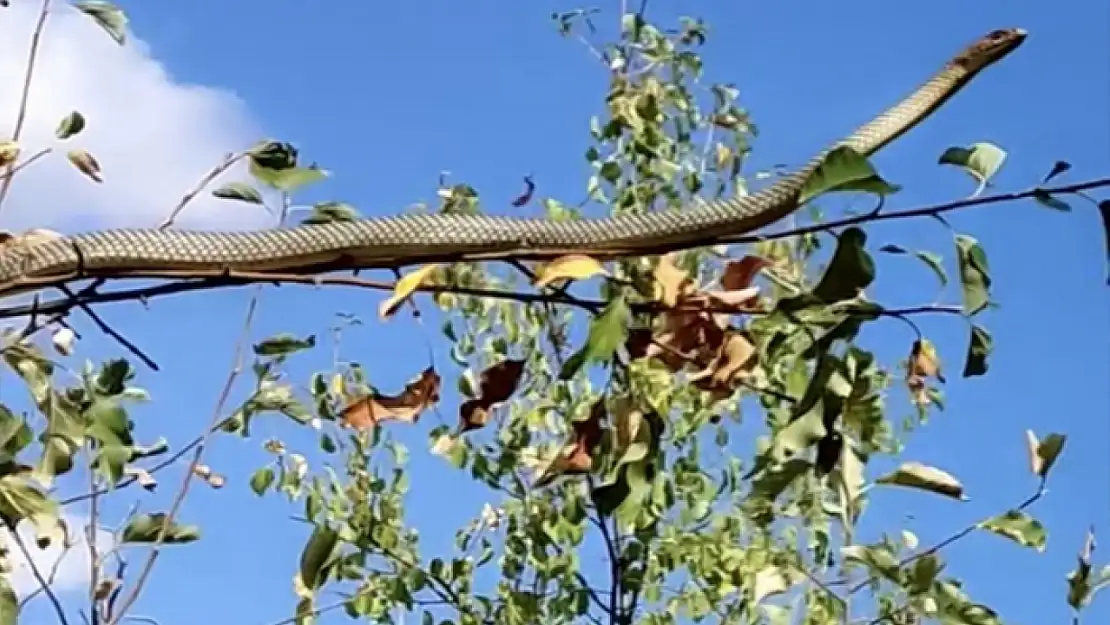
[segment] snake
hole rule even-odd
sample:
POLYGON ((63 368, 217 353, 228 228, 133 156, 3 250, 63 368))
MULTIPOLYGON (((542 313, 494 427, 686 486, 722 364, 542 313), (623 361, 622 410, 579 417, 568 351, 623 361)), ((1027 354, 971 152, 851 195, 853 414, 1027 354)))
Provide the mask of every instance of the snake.
POLYGON ((199 230, 117 228, 62 236, 21 246, 7 246, 0 254, 0 295, 92 276, 108 277, 286 272, 317 272, 388 267, 454 259, 550 259, 573 253, 603 259, 696 247, 709 241, 756 231, 798 210, 806 183, 832 150, 845 145, 866 158, 923 121, 982 71, 1015 50, 1026 39, 1026 31, 1017 27, 992 31, 965 48, 903 100, 762 190, 709 200, 699 199, 686 209, 561 220, 532 217, 471 214, 406 214, 243 231, 222 232, 199 230))

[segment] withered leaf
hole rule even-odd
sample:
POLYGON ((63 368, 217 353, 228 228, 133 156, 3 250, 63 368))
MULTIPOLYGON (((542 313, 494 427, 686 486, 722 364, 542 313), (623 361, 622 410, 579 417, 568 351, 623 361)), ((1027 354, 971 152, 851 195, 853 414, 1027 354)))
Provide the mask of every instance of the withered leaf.
POLYGON ((733 291, 748 288, 760 270, 770 265, 770 261, 761 257, 748 255, 737 261, 732 261, 726 264, 724 271, 720 279, 720 283, 723 289, 733 291))
POLYGON ((632 328, 625 343, 625 347, 628 352, 631 359, 638 359, 647 356, 649 348, 653 342, 652 331, 648 328, 632 328))
POLYGON ((675 307, 681 296, 689 292, 693 286, 693 282, 687 273, 676 266, 674 262, 675 258, 674 254, 667 254, 660 258, 655 268, 653 276, 658 289, 657 298, 659 302, 668 307, 675 307))
POLYGON ((409 383, 399 395, 393 396, 373 394, 358 399, 349 404, 340 412, 344 425, 360 431, 369 429, 382 422, 396 420, 414 424, 425 409, 438 402, 441 378, 432 367, 428 367, 415 381, 409 383))
POLYGON ((525 360, 519 360, 507 359, 488 368, 480 374, 479 386, 481 398, 488 401, 492 404, 508 400, 516 390, 524 370, 525 360))
POLYGON ((690 376, 690 380, 699 388, 720 397, 728 396, 735 390, 737 383, 748 375, 758 363, 758 355, 754 345, 744 332, 729 330, 725 335, 715 358, 701 371, 690 376))
POLYGON ((940 360, 932 343, 925 339, 919 339, 914 342, 907 363, 906 383, 914 403, 922 406, 927 405, 931 402, 928 392, 926 381, 929 377, 934 377, 942 383, 946 381, 940 369, 940 360))
POLYGON ((439 264, 430 264, 421 267, 398 280, 394 287, 393 295, 380 304, 379 313, 380 317, 384 319, 392 316, 403 303, 421 286, 429 282, 434 272, 439 268, 439 264))
POLYGON ((460 434, 484 427, 488 422, 490 410, 492 404, 486 402, 482 399, 471 399, 463 402, 460 406, 460 422, 458 428, 457 434, 460 434))
POLYGON ((523 373, 525 361, 508 359, 485 369, 479 376, 479 397, 464 401, 460 406, 460 421, 458 429, 458 435, 482 427, 488 422, 490 410, 494 405, 508 400, 516 390, 523 373))
POLYGON ((542 287, 559 280, 579 280, 598 275, 604 275, 608 273, 598 261, 586 255, 567 255, 555 259, 537 270, 536 275, 535 286, 542 287))
POLYGON ((572 423, 572 439, 537 477, 533 485, 538 488, 548 485, 561 476, 584 474, 592 469, 592 453, 601 440, 603 432, 601 423, 606 415, 605 401, 603 397, 593 405, 588 418, 572 423))

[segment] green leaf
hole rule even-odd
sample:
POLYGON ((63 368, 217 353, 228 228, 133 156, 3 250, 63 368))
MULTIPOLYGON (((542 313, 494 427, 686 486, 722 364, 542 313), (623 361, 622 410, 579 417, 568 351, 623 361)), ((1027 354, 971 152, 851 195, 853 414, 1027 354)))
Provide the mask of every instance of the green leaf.
POLYGON ((752 480, 751 497, 763 498, 767 501, 773 501, 787 489, 795 480, 808 472, 812 466, 809 460, 802 458, 793 458, 781 464, 775 465, 768 465, 752 480))
POLYGON ((1041 189, 1034 189, 1032 197, 1036 202, 1048 208, 1062 212, 1071 212, 1071 206, 1062 200, 1041 189))
POLYGON ((46 548, 57 538, 61 536, 57 502, 31 484, 15 475, 10 475, 0 479, 0 518, 9 528, 14 528, 24 519, 29 520, 36 529, 37 541, 41 548, 46 548))
POLYGON ((769 452, 770 459, 777 463, 788 460, 816 443, 826 436, 827 430, 822 419, 822 410, 823 402, 818 402, 807 412, 777 432, 774 437, 769 452))
POLYGON ((994 144, 986 142, 979 142, 966 147, 948 147, 938 160, 938 164, 945 164, 954 165, 961 168, 978 182, 978 186, 972 197, 979 195, 986 187, 988 182, 997 172, 1007 157, 1006 152, 994 144))
POLYGON ((912 255, 920 260, 930 269, 934 272, 940 282, 942 287, 946 286, 948 282, 948 277, 943 265, 943 259, 938 254, 924 250, 910 251, 900 246, 892 244, 882 246, 879 251, 886 253, 904 255, 912 255))
POLYGON ((984 521, 978 524, 979 528, 992 532, 1010 539, 1021 545, 1034 548, 1038 551, 1043 551, 1046 544, 1047 534, 1043 525, 1038 521, 1024 512, 1017 510, 1011 510, 1003 514, 984 521))
POLYGON ((963 310, 966 315, 973 316, 987 307, 990 302, 990 295, 989 290, 992 282, 987 257, 985 252, 976 239, 966 235, 957 235, 955 238, 959 270, 963 295, 963 310))
POLYGON ((27 447, 33 440, 34 434, 24 419, 17 417, 4 405, 0 403, 0 463, 13 461, 17 454, 27 447))
POLYGON ((310 167, 295 167, 287 169, 275 170, 260 168, 252 168, 251 173, 262 182, 280 191, 291 192, 302 187, 325 179, 330 173, 326 170, 314 166, 310 167))
POLYGON ((87 433, 103 446, 113 445, 130 446, 134 442, 131 432, 132 426, 126 412, 122 407, 118 399, 105 397, 96 397, 85 410, 85 417, 88 423, 87 433))
POLYGON ((320 573, 333 557, 336 552, 339 536, 337 532, 325 526, 317 526, 306 544, 300 558, 300 577, 305 587, 311 590, 315 590, 322 586, 327 577, 320 573))
POLYGON ((92 18, 99 25, 120 45, 125 44, 128 19, 126 14, 113 3, 102 0, 78 0, 73 3, 76 8, 92 18))
POLYGON ((631 319, 631 311, 623 296, 617 296, 611 300, 603 311, 590 324, 586 343, 580 350, 567 359, 560 373, 560 379, 568 380, 575 376, 582 367, 591 363, 608 362, 627 338, 631 319))
POLYGON ((250 184, 243 182, 230 182, 212 191, 212 195, 217 198, 241 201, 248 203, 259 205, 263 204, 263 200, 260 193, 250 184))
POLYGON ((905 462, 892 472, 877 479, 876 484, 882 484, 895 485, 927 491, 964 501, 963 487, 957 479, 948 473, 934 467, 927 466, 917 462, 905 462))
POLYGON ((287 333, 282 333, 269 338, 253 346, 254 353, 259 356, 283 356, 307 349, 313 348, 316 343, 315 335, 310 335, 303 339, 287 333))
POLYGON ((114 397, 122 394, 127 390, 126 383, 135 378, 135 373, 128 362, 123 359, 113 359, 104 363, 98 372, 95 382, 95 391, 99 394, 114 397))
POLYGON ((274 483, 276 476, 274 469, 272 467, 266 466, 255 471, 250 478, 250 487, 259 496, 263 495, 268 488, 274 483))
POLYGON ((0 625, 17 625, 20 609, 19 600, 12 587, 9 580, 9 576, 0 577, 0 625))
POLYGON ((322 202, 314 205, 311 214, 300 223, 311 225, 316 225, 337 222, 347 222, 359 220, 360 216, 357 210, 352 206, 348 204, 340 202, 322 202))
POLYGON ((867 236, 863 230, 853 227, 847 229, 839 236, 837 247, 830 262, 821 279, 813 290, 813 295, 826 304, 855 298, 864 289, 872 283, 875 277, 875 264, 865 248, 867 236))
POLYGON ((60 140, 64 140, 76 135, 82 131, 86 124, 84 116, 77 111, 73 111, 62 120, 56 130, 56 137, 60 140))
POLYGON ((852 545, 841 548, 840 553, 846 562, 859 562, 865 564, 874 574, 892 581, 899 581, 899 564, 895 555, 888 545, 879 544, 877 545, 852 545))
POLYGON ((848 146, 840 146, 831 150, 809 176, 803 186, 797 203, 801 205, 822 194, 843 191, 863 191, 877 194, 881 196, 892 195, 900 190, 901 186, 889 184, 881 178, 867 158, 848 146))
MULTIPOLYGON (((157 541, 168 514, 159 512, 139 514, 131 518, 126 525, 121 535, 122 542, 129 543, 153 543, 157 541)), ((193 542, 200 539, 200 529, 196 526, 186 526, 173 521, 167 527, 163 544, 183 544, 193 542)))
POLYGON ((110 487, 114 486, 122 479, 125 467, 132 457, 130 449, 118 444, 108 444, 99 448, 94 459, 94 466, 103 477, 110 487))
POLYGON ((298 153, 297 149, 290 143, 271 140, 265 140, 259 142, 247 152, 252 173, 257 168, 272 170, 282 170, 295 167, 297 163, 298 153))
POLYGON ((963 373, 964 378, 974 377, 984 375, 988 369, 987 359, 993 348, 993 339, 986 329, 973 323, 970 327, 970 335, 963 373))

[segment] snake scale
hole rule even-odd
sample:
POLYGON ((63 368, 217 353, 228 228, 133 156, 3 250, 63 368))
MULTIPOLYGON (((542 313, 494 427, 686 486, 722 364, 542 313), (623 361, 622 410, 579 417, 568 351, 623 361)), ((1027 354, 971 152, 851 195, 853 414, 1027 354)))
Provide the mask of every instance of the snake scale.
POLYGON ((89 232, 6 249, 0 253, 0 295, 87 276, 184 275, 244 272, 303 272, 380 267, 448 259, 549 258, 569 252, 607 258, 691 247, 716 238, 750 233, 795 212, 806 180, 834 147, 847 146, 868 157, 922 121, 979 73, 1017 48, 1026 37, 1025 31, 1015 28, 995 30, 970 45, 904 100, 814 157, 804 166, 754 194, 699 202, 688 210, 562 221, 535 218, 442 214, 393 216, 242 232, 221 232, 145 229, 118 229, 89 232))

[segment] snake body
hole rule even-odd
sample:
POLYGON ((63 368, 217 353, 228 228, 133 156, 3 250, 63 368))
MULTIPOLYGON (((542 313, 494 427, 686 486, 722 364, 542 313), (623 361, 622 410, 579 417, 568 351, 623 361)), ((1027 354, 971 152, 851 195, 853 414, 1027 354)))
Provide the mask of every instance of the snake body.
POLYGON ((223 232, 141 229, 115 229, 79 234, 0 251, 0 293, 7 294, 45 283, 91 275, 163 275, 172 273, 302 271, 380 267, 442 259, 537 258, 573 253, 610 257, 690 247, 711 239, 748 233, 772 223, 796 210, 805 183, 831 149, 844 145, 867 157, 921 122, 981 71, 1019 46, 1026 36, 1021 28, 993 31, 961 52, 907 98, 812 158, 806 165, 754 194, 701 202, 687 210, 566 221, 475 215, 403 215, 245 232, 223 232))

